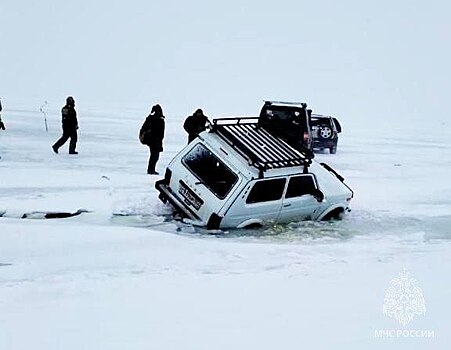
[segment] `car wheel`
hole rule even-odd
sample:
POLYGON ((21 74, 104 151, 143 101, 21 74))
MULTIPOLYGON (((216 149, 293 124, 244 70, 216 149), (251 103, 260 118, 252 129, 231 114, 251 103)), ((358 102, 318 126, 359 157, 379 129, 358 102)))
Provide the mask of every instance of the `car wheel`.
POLYGON ((244 229, 258 229, 262 228, 262 225, 259 223, 254 223, 250 224, 244 227, 244 229))
POLYGON ((333 131, 331 127, 326 125, 320 125, 318 131, 318 136, 323 139, 328 139, 332 138, 333 135, 333 131))
POLYGON ((337 146, 334 146, 329 149, 331 155, 332 154, 336 154, 337 150, 337 146))
POLYGON ((326 214, 323 218, 322 221, 336 220, 340 220, 343 218, 344 212, 344 208, 339 207, 326 214))

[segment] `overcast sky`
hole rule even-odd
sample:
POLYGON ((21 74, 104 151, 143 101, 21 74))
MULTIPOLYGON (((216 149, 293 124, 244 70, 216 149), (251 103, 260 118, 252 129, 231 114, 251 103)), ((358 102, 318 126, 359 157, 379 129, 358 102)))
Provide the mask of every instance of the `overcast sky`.
POLYGON ((318 113, 328 113, 354 118, 418 118, 428 111, 447 119, 451 110, 448 103, 451 87, 451 22, 449 1, 345 1, 292 1, 230 0, 226 1, 84 0, 75 1, 39 0, 0 0, 0 93, 5 105, 30 105, 46 100, 60 107, 69 93, 75 97, 79 106, 146 108, 157 102, 161 103, 167 115, 185 115, 202 106, 210 115, 256 114, 263 99, 306 101, 318 113))

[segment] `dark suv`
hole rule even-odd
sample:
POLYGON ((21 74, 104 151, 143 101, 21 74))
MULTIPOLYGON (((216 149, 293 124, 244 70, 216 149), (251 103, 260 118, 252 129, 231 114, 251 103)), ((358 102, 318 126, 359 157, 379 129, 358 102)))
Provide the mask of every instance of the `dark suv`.
POLYGON ((312 153, 313 143, 312 133, 309 121, 310 120, 311 110, 307 110, 307 104, 302 103, 271 101, 265 101, 260 113, 258 124, 264 128, 273 135, 281 138, 294 148, 301 151, 312 153))
POLYGON ((335 117, 312 114, 310 120, 313 138, 313 148, 322 150, 329 149, 330 154, 335 154, 337 150, 338 135, 342 130, 341 125, 335 117))

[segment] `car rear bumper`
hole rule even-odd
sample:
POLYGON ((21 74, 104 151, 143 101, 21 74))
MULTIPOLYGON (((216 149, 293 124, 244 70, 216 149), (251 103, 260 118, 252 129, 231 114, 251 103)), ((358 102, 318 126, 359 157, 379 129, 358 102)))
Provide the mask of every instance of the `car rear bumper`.
POLYGON ((318 140, 315 140, 313 143, 313 148, 331 148, 336 146, 337 144, 337 140, 326 140, 322 141, 318 140))
POLYGON ((161 179, 155 183, 155 187, 160 193, 159 199, 164 202, 168 202, 183 216, 192 220, 197 221, 201 221, 197 214, 192 211, 189 207, 176 196, 175 196, 173 192, 169 187, 165 179, 161 179))

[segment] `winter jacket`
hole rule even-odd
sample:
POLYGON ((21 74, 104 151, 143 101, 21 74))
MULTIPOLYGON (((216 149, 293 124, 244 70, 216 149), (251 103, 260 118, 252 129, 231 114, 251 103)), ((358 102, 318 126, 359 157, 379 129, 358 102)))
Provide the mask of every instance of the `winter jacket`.
POLYGON ((160 114, 150 114, 146 119, 142 126, 140 130, 140 136, 142 140, 143 144, 148 145, 152 151, 163 152, 163 141, 165 129, 165 125, 164 116, 160 114))
POLYGON ((62 112, 62 123, 63 129, 71 130, 75 130, 78 129, 78 122, 76 112, 74 107, 66 104, 62 109, 61 114, 62 112))
MULTIPOLYGON (((4 130, 6 129, 4 123, 3 124, 1 117, 1 113, 0 115, 0 130, 4 130)), ((2 107, 1 100, 0 101, 0 112, 2 111, 2 107)))
POLYGON ((186 119, 183 126, 185 130, 188 134, 188 142, 190 142, 196 138, 198 134, 205 130, 206 130, 206 126, 208 119, 205 115, 197 115, 193 114, 186 119))

